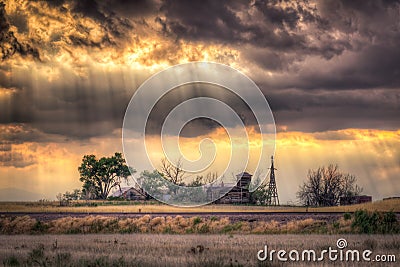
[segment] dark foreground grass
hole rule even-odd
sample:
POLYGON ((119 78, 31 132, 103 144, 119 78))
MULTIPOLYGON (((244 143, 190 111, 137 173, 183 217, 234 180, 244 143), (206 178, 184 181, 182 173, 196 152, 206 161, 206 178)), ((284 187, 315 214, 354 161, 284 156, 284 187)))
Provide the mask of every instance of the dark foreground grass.
MULTIPOLYGON (((340 238, 345 238, 348 244, 347 248, 362 250, 369 249, 373 252, 372 257, 378 254, 393 255, 399 260, 400 236, 396 235, 261 235, 197 235, 189 234, 185 235, 151 234, 94 234, 90 235, 0 235, 0 264, 7 266, 142 266, 277 266, 284 265, 276 260, 260 262, 257 258, 258 251, 268 245, 269 250, 278 250, 283 249, 287 251, 295 249, 300 251, 304 249, 312 249, 318 252, 329 247, 337 249, 336 241, 340 238)), ((295 266, 332 266, 397 266, 396 263, 390 262, 381 263, 361 262, 332 262, 326 257, 323 262, 288 262, 295 266)))

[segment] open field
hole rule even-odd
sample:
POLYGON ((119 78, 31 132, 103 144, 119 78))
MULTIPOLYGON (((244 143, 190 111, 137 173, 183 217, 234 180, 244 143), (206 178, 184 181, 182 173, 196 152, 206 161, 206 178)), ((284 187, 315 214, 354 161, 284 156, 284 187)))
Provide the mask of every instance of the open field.
MULTIPOLYGON (((276 254, 273 262, 267 261, 259 262, 257 258, 257 252, 268 245, 268 251, 284 249, 288 252, 294 248, 301 253, 303 249, 314 249, 318 258, 322 250, 331 248, 337 250, 337 239, 345 238, 348 246, 342 251, 358 249, 361 253, 367 249, 372 251, 370 258, 374 259, 377 254, 395 255, 397 262, 400 258, 400 235, 377 235, 373 236, 359 235, 259 235, 181 235, 129 234, 124 235, 116 234, 110 235, 96 234, 94 235, 36 235, 0 236, 0 262, 7 266, 21 264, 25 265, 54 266, 279 266, 284 265, 277 261, 276 254)), ((323 265, 346 266, 396 266, 396 263, 390 262, 381 263, 361 262, 329 261, 328 255, 325 254, 323 265)), ((322 266, 321 262, 313 262, 302 261, 291 263, 296 266, 322 266)))
MULTIPOLYGON (((191 207, 189 208, 175 207, 152 202, 107 201, 93 201, 89 202, 79 201, 71 203, 72 206, 60 207, 56 201, 52 202, 0 202, 0 212, 39 212, 58 213, 62 212, 67 213, 134 213, 138 212, 145 213, 178 213, 183 212, 202 213, 225 212, 306 212, 306 207, 286 206, 279 206, 275 207, 267 206, 226 205, 208 205, 200 207, 191 207)), ((347 206, 323 207, 308 208, 308 212, 353 212, 360 209, 372 211, 389 211, 400 212, 400 199, 389 199, 363 204, 347 206)))

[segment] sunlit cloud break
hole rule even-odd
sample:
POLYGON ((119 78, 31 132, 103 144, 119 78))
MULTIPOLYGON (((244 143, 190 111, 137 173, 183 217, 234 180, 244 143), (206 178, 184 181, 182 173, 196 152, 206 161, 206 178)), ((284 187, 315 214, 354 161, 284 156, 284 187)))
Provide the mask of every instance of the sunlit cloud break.
MULTIPOLYGON (((9 0, 0 5, 0 188, 18 188, 37 193, 45 198, 54 199, 57 193, 81 187, 77 168, 83 155, 93 153, 99 156, 109 155, 121 150, 121 131, 123 119, 129 100, 140 85, 153 74, 177 64, 198 61, 211 61, 234 67, 250 77, 257 84, 268 101, 275 119, 277 132, 276 147, 277 180, 281 201, 296 201, 295 193, 309 170, 336 162, 342 170, 355 174, 365 193, 372 195, 374 199, 398 195, 400 158, 399 121, 400 92, 399 2, 365 1, 361 4, 345 1, 236 1, 231 3, 215 1, 122 1, 116 0, 75 1, 71 0, 45 1, 9 0)), ((149 127, 154 146, 158 144, 159 126, 172 106, 194 97, 205 96, 223 101, 236 111, 249 130, 257 124, 246 106, 235 97, 215 87, 194 87, 178 88, 156 106, 149 127)), ((217 124, 206 120, 192 121, 182 132, 180 139, 182 150, 190 159, 198 156, 198 141, 211 138, 221 154, 217 155, 213 168, 219 172, 228 150, 226 137, 217 124)), ((150 152, 156 163, 162 155, 155 146, 150 152)), ((258 154, 252 151, 248 166, 248 172, 253 172, 253 158, 258 154)), ((255 140, 249 147, 258 146, 255 140)))

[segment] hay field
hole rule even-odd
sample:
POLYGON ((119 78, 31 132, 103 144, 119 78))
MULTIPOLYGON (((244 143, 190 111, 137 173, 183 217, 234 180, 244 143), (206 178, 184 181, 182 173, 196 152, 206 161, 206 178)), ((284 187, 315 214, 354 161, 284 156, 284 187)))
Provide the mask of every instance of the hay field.
MULTIPOLYGON (((275 259, 272 263, 268 261, 259 262, 256 253, 268 244, 269 250, 293 250, 312 249, 318 252, 329 247, 337 250, 336 241, 340 238, 346 238, 348 245, 346 249, 372 250, 372 257, 378 254, 395 255, 397 261, 399 260, 400 236, 364 235, 273 235, 186 235, 128 234, 124 235, 116 234, 110 235, 97 234, 93 235, 36 235, 0 236, 0 262, 7 266, 13 264, 49 266, 199 266, 279 266, 284 265, 275 259)), ((366 266, 372 263, 361 262, 357 263, 335 261, 334 266, 366 266)), ((322 266, 321 262, 297 262, 295 266, 322 266)), ((373 266, 396 266, 396 263, 388 263, 380 264, 374 261, 373 266)), ((326 256, 324 262, 325 266, 334 264, 326 256)))
MULTIPOLYGON (((189 208, 175 207, 152 202, 139 202, 117 201, 95 201, 87 202, 80 201, 72 203, 72 206, 62 207, 58 206, 58 202, 0 202, 0 212, 46 212, 53 213, 65 212, 72 213, 94 213, 98 212, 105 213, 133 213, 137 212, 148 213, 171 213, 190 212, 201 213, 224 212, 306 212, 306 207, 286 206, 280 206, 274 207, 268 206, 224 205, 208 205, 200 207, 193 207, 189 208)), ((311 212, 352 212, 361 209, 372 211, 389 211, 400 212, 400 199, 391 199, 387 200, 382 200, 369 203, 356 205, 314 208, 310 207, 307 211, 311 212)))

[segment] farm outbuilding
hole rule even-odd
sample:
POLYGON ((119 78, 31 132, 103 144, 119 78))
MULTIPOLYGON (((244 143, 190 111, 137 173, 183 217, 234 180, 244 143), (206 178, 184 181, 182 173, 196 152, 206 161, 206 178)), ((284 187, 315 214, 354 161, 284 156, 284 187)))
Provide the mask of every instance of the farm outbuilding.
POLYGON ((129 200, 144 200, 148 199, 146 192, 142 189, 138 189, 134 187, 122 187, 116 191, 112 194, 112 197, 119 198, 123 198, 129 200))
POLYGON ((207 195, 208 199, 212 201, 216 199, 215 203, 224 204, 250 203, 251 199, 249 190, 249 186, 251 181, 252 175, 246 172, 244 172, 237 175, 237 183, 233 187, 225 185, 222 182, 220 186, 212 186, 207 189, 207 195))
POLYGON ((340 199, 340 206, 347 205, 361 204, 362 203, 372 202, 372 196, 362 195, 358 196, 342 197, 340 199))

